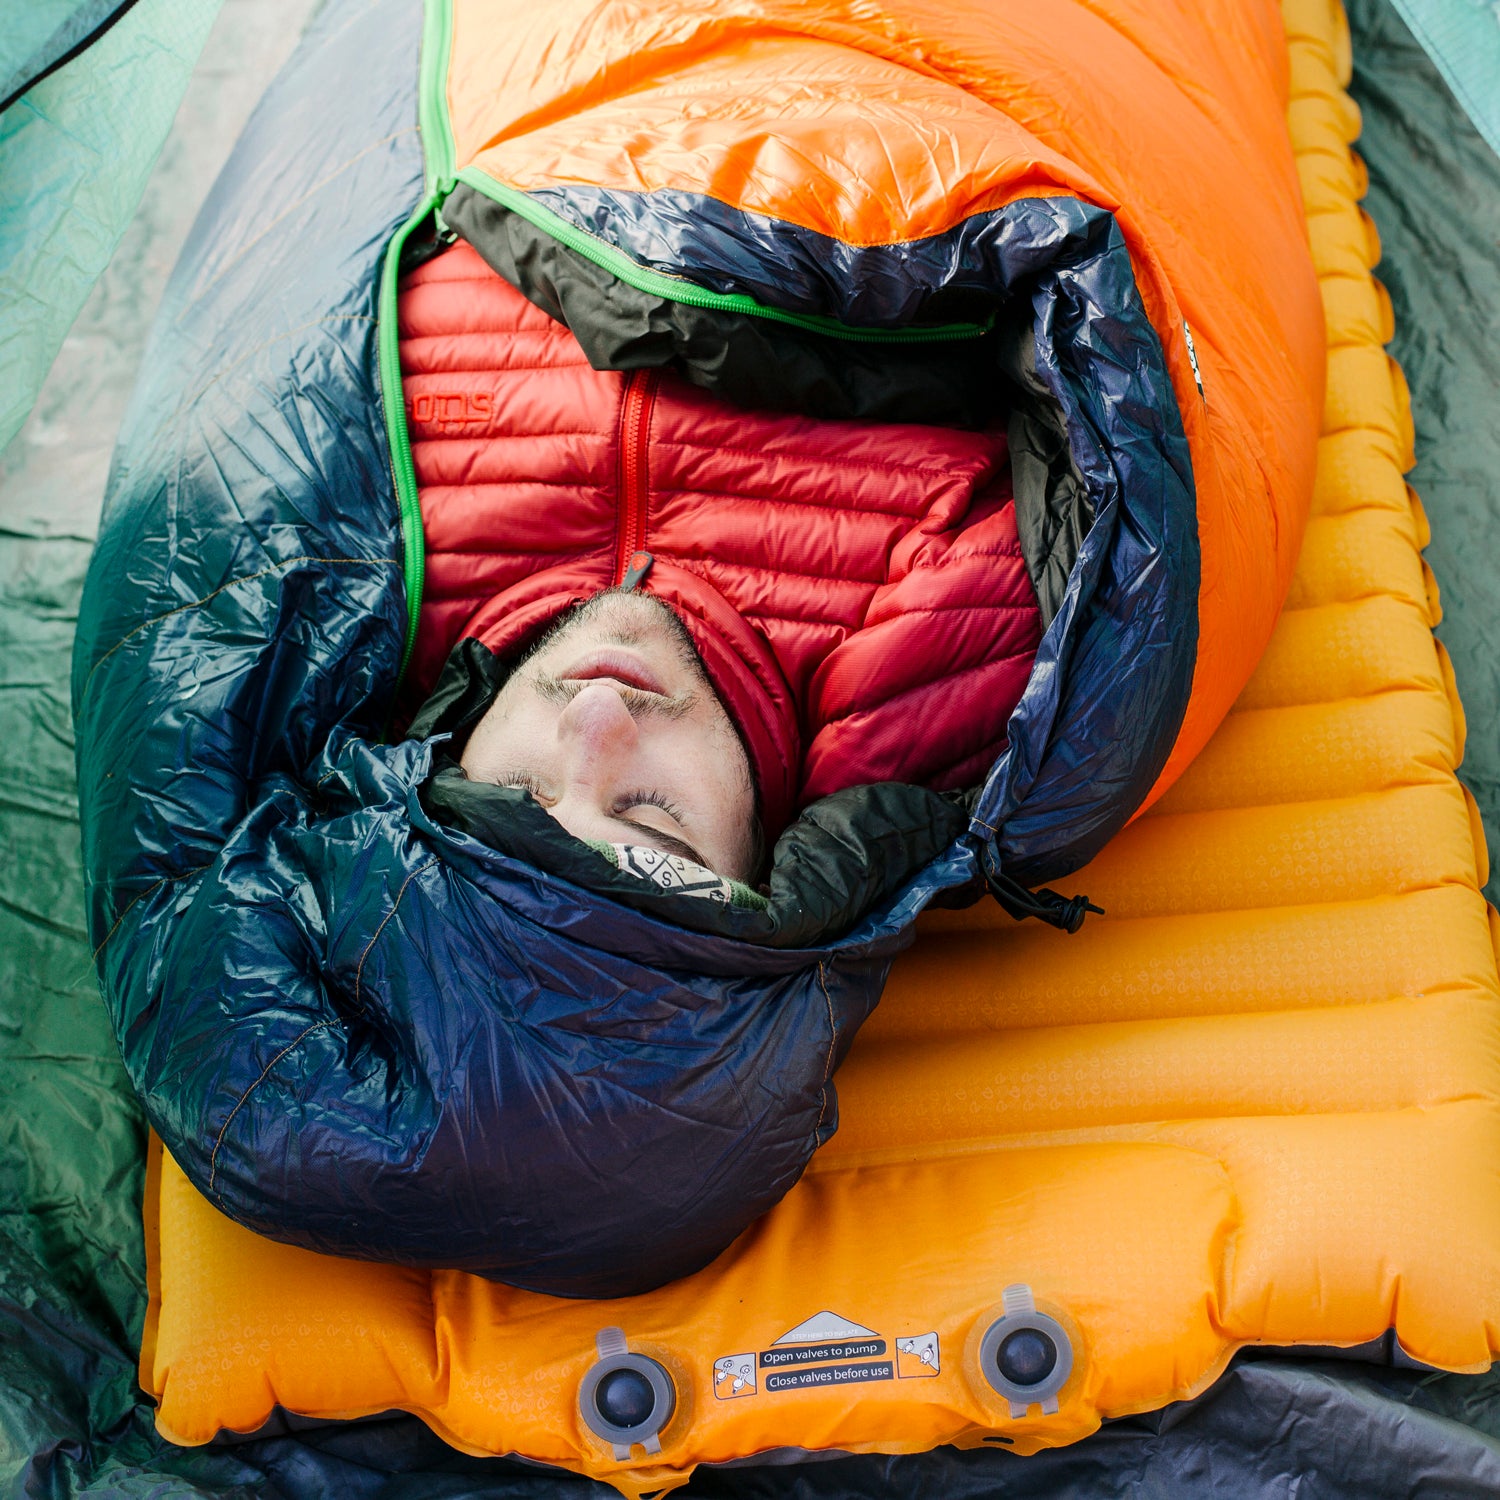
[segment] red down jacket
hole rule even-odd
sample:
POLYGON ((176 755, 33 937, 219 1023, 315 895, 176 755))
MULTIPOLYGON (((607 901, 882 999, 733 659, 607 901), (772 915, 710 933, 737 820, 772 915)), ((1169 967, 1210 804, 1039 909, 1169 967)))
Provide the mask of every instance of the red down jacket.
POLYGON ((448 651, 466 635, 502 654, 523 644, 567 607, 622 581, 633 553, 646 549, 655 560, 643 587, 673 606, 687 624, 716 688, 746 741, 773 836, 799 806, 848 785, 896 779, 946 789, 980 784, 1006 743, 1006 724, 1025 686, 1040 635, 1039 610, 1018 541, 1002 432, 825 420, 735 408, 666 370, 594 371, 569 330, 539 311, 461 242, 406 277, 400 297, 401 367, 427 547, 426 586, 410 676, 417 692, 429 690, 448 651))

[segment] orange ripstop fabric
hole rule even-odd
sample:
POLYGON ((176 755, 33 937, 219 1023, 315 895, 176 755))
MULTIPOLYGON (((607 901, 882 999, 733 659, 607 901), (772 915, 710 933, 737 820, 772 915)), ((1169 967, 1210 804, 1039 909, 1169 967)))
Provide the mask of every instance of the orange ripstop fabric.
POLYGON ((317 1419, 408 1409, 467 1452, 516 1454, 604 1479, 630 1495, 672 1488, 695 1468, 783 1448, 900 1452, 1001 1439, 1020 1453, 1077 1440, 1108 1419, 1202 1391, 1241 1345, 1360 1345, 1392 1331, 1407 1356, 1447 1370, 1486 1369, 1500 1345, 1500 986, 1479 821, 1456 775, 1465 735, 1450 668, 1432 635, 1437 593, 1420 557, 1427 525, 1402 476, 1412 456, 1403 382, 1381 347, 1391 332, 1389 306, 1371 274, 1379 243, 1362 213, 1346 31, 1332 0, 1286 0, 1291 132, 1328 325, 1328 379, 1314 505, 1286 606, 1265 655, 1220 730, 1168 794, 1113 841, 1077 881, 1109 911, 1072 939, 984 907, 928 915, 839 1076, 843 1125, 794 1190, 703 1273, 648 1295, 600 1304, 549 1299, 463 1276, 336 1261, 257 1238, 218 1214, 160 1157, 146 1193, 151 1300, 140 1371, 166 1437, 183 1444, 260 1427, 277 1407, 317 1419), (577 1396, 600 1330, 612 1325, 670 1372, 679 1400, 659 1453, 616 1457, 580 1420, 577 1396), (1018 1281, 1070 1332, 1076 1361, 1056 1412, 1015 1416, 978 1374, 977 1341, 1018 1281), (889 1378, 774 1390, 754 1357, 819 1315, 887 1350, 889 1378))
POLYGON ((598 11, 591 0, 562 0, 543 14, 519 0, 455 0, 447 96, 458 165, 520 192, 576 183, 630 193, 681 190, 858 246, 911 242, 1020 199, 1066 194, 1113 211, 1128 246, 1144 306, 1162 342, 1192 452, 1201 557, 1198 654, 1187 711, 1149 801, 1174 781, 1223 718, 1263 651, 1295 561, 1312 477, 1316 414, 1323 404, 1323 329, 1283 120, 1288 86, 1287 53, 1272 0, 1072 0, 997 10, 985 0, 758 0, 707 5, 685 0, 598 11), (577 43, 560 58, 558 36, 577 43))

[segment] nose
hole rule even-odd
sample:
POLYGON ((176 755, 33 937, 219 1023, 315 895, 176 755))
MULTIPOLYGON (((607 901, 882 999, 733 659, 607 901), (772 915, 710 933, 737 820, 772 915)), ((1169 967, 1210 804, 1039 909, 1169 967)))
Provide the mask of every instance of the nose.
POLYGON ((605 681, 590 682, 564 707, 557 721, 558 742, 567 757, 571 774, 587 783, 607 778, 636 748, 640 732, 617 688, 605 681))

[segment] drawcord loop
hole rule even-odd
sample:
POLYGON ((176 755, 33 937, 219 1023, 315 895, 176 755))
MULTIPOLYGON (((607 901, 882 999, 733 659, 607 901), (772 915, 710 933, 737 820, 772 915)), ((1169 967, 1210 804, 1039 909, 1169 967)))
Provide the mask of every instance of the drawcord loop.
POLYGON ((1009 875, 984 872, 987 889, 1007 913, 1017 920, 1033 917, 1070 934, 1078 932, 1088 912, 1103 915, 1103 909, 1094 904, 1084 895, 1069 897, 1047 888, 1030 890, 1009 875))

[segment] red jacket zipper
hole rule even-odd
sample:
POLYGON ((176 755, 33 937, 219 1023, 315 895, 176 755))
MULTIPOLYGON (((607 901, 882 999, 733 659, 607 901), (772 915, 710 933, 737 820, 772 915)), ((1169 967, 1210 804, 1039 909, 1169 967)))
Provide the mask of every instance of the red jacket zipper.
POLYGON ((621 585, 631 569, 633 555, 642 549, 646 536, 649 489, 648 451, 650 426, 659 373, 656 369, 636 370, 630 375, 622 400, 619 440, 619 498, 617 546, 614 575, 616 587, 621 585))

